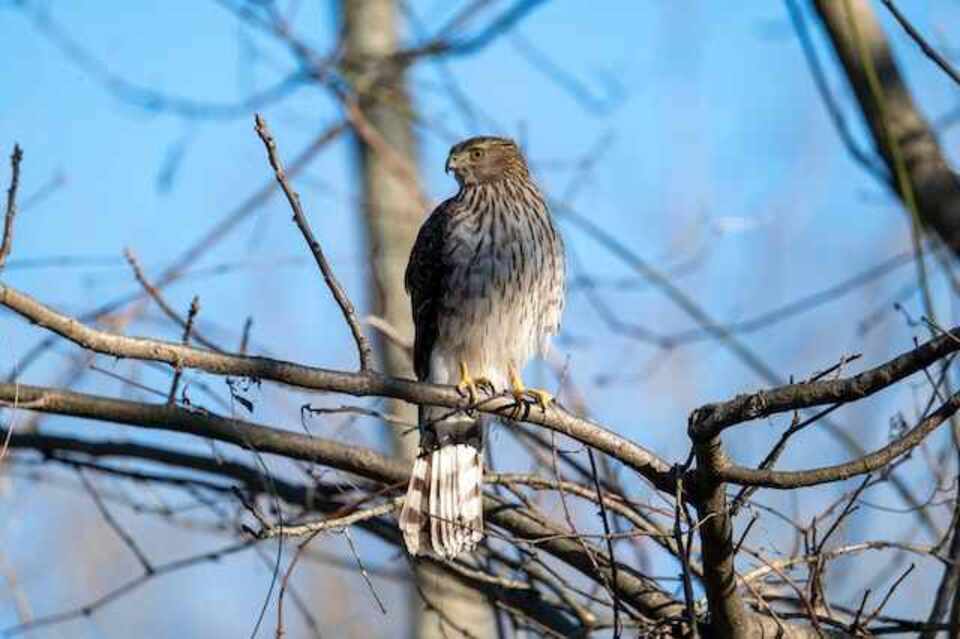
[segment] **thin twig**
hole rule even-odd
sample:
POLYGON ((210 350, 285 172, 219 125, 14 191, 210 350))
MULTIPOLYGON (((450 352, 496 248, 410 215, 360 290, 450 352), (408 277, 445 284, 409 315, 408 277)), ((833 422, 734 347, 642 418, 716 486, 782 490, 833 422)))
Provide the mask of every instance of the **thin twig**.
POLYGON ((897 580, 892 585, 878 606, 874 610, 865 620, 863 624, 866 628, 873 620, 880 613, 887 603, 894 592, 904 580, 915 568, 915 564, 911 563, 907 570, 899 576, 897 580))
MULTIPOLYGON (((184 346, 189 345, 191 334, 196 316, 199 310, 199 298, 195 295, 191 302, 181 341, 184 346)), ((176 366, 167 400, 169 404, 175 403, 176 395, 183 369, 181 366, 176 366)))
POLYGON ((245 355, 247 352, 253 321, 252 316, 248 316, 244 323, 241 339, 238 350, 238 354, 245 355))
MULTIPOLYGON (((348 542, 350 548, 361 574, 378 605, 382 614, 387 615, 388 612, 375 587, 358 553, 350 532, 349 528, 344 528, 343 533, 348 542)), ((395 506, 398 504, 392 504, 395 506)))
POLYGON ((614 550, 613 538, 610 527, 608 516, 598 475, 594 452, 592 448, 587 447, 587 451, 597 497, 597 502, 599 506, 608 550, 612 577, 610 591, 613 601, 613 611, 614 639, 619 638, 621 633, 620 614, 621 604, 616 585, 618 581, 618 566, 614 550))
MULTIPOLYGON (((144 290, 154 301, 163 313, 186 332, 188 328, 188 320, 181 317, 162 295, 157 287, 148 280, 138 259, 130 248, 125 248, 124 256, 132 270, 135 278, 144 290)), ((224 352, 221 348, 203 336, 194 328, 190 328, 193 340, 198 343, 217 352, 224 352)))
POLYGON ((11 176, 10 185, 7 192, 7 196, 2 243, 0 243, 0 269, 2 269, 4 263, 12 248, 13 230, 13 222, 17 211, 16 200, 16 196, 19 184, 20 170, 20 166, 23 155, 21 147, 15 144, 10 160, 11 168, 11 176))
POLYGON ((90 495, 104 520, 130 550, 135 556, 143 568, 145 575, 151 575, 155 572, 155 568, 130 534, 122 528, 107 508, 97 490, 86 476, 81 468, 77 468, 77 473, 84 487, 90 495))
POLYGON ((373 353, 370 345, 360 326, 355 309, 333 272, 303 213, 299 196, 290 184, 277 151, 277 145, 262 115, 255 114, 255 130, 266 148, 269 162, 293 212, 293 219, 303 235, 323 275, 325 281, 341 311, 350 329, 357 347, 361 372, 369 372, 372 368, 373 353))
POLYGON ((275 632, 276 639, 280 639, 284 636, 283 611, 284 598, 294 569, 309 543, 321 532, 319 529, 298 545, 294 555, 290 562, 286 571, 282 579, 277 602, 277 624, 275 632))
POLYGON ((897 21, 927 56, 932 60, 956 83, 960 86, 960 73, 951 65, 949 61, 937 52, 923 37, 919 32, 898 9, 892 0, 881 0, 897 21))
POLYGON ((342 529, 354 524, 390 513, 397 509, 402 504, 403 498, 396 498, 384 504, 372 508, 355 511, 345 516, 325 519, 318 521, 295 525, 275 526, 270 526, 258 532, 256 537, 263 539, 274 537, 281 534, 289 537, 310 535, 322 531, 338 529, 342 529))

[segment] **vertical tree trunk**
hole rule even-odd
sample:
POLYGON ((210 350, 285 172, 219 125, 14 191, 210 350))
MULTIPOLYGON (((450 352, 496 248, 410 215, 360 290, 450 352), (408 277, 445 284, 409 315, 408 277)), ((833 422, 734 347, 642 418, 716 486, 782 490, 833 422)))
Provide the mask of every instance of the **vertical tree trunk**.
MULTIPOLYGON (((402 337, 412 339, 413 329, 409 298, 404 289, 403 278, 410 251, 425 213, 415 175, 398 169, 398 160, 408 167, 417 167, 417 145, 413 128, 412 105, 406 87, 403 68, 384 61, 396 52, 398 44, 397 11, 395 0, 341 0, 340 8, 345 40, 344 71, 355 92, 364 118, 380 139, 373 146, 369 137, 354 131, 370 262, 370 295, 373 313, 386 320, 402 337)), ((438 572, 421 567, 417 572, 420 588, 428 602, 480 638, 494 634, 494 617, 483 596, 438 572)), ((416 638, 442 637, 451 632, 426 605, 418 592, 414 589, 411 594, 416 638)), ((392 375, 413 377, 412 364, 404 348, 378 334, 376 343, 385 371, 392 375)), ((394 428, 395 451, 411 461, 417 452, 417 435, 404 436, 394 428)), ((416 407, 396 400, 390 410, 410 423, 417 420, 416 407)))

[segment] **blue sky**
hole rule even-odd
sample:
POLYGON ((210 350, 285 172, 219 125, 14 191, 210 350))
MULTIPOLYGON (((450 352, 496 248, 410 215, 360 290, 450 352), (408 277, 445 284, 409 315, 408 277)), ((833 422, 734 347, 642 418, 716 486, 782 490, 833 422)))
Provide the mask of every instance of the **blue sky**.
MULTIPOLYGON (((747 318, 823 288, 909 248, 909 228, 900 206, 852 161, 829 123, 782 2, 674 3, 614 0, 586 8, 583 2, 557 0, 538 8, 509 34, 478 53, 444 62, 482 117, 476 129, 454 107, 433 64, 416 66, 411 85, 424 121, 420 166, 428 198, 437 202, 455 189, 441 168, 449 145, 467 135, 496 131, 520 137, 545 189, 560 198, 573 178, 572 163, 599 149, 595 166, 571 203, 577 212, 598 223, 659 269, 721 322, 747 318)), ((22 212, 5 280, 48 303, 75 313, 135 287, 120 253, 130 246, 152 275, 271 177, 249 113, 215 120, 185 118, 118 99, 91 70, 73 62, 29 17, 45 10, 74 42, 125 81, 192 100, 230 103, 273 83, 294 65, 285 50, 241 24, 215 2, 0 3, 0 39, 13 54, 0 58, 0 149, 5 157, 15 141, 25 149, 21 195, 25 199, 59 176, 64 185, 22 212), (77 255, 107 261, 82 268, 25 268, 22 259, 77 255)), ((201 327, 232 344, 247 316, 254 316, 253 340, 263 352, 327 367, 352 367, 354 347, 279 198, 272 200, 203 258, 196 267, 243 261, 247 267, 216 277, 197 277, 169 289, 169 300, 184 310, 195 293, 202 299, 201 327)), ((572 290, 557 352, 587 392, 596 418, 674 461, 686 456, 685 417, 695 406, 765 385, 723 347, 710 341, 668 353, 611 332, 583 293, 572 290)), ((66 524, 103 535, 102 525, 72 492, 18 480, 9 482, 0 509, 9 555, 38 614, 72 607, 135 570, 134 564, 85 567, 57 535, 66 524), (40 555, 64 572, 32 571, 40 555), (34 490, 45 497, 21 507, 34 490)), ((914 274, 908 267, 830 304, 742 339, 783 377, 804 377, 853 351, 866 367, 908 347, 917 331, 892 310, 892 299, 914 274), (878 327, 862 336, 857 324, 880 308, 878 327)), ((297 181, 310 220, 346 288, 362 307, 366 269, 349 144, 342 140, 330 146, 297 181)), ((254 555, 160 580, 134 596, 144 606, 178 596, 185 584, 198 596, 175 608, 176 619, 231 636, 251 628, 250 612, 264 596, 268 572, 254 555), (207 600, 223 606, 218 619, 204 619, 207 600)), ((695 327, 693 321, 558 214, 567 243, 590 275, 602 283, 628 280, 629 288, 601 287, 600 294, 627 320, 665 334, 695 327)), ((339 116, 339 108, 321 88, 305 87, 263 111, 287 159, 339 116)), ((958 90, 883 13, 882 21, 917 99, 931 120, 957 107, 958 90)), ((899 410, 911 420, 916 389, 907 384, 837 418, 870 448, 885 443, 888 419, 899 410)), ((956 3, 932 2, 909 4, 910 18, 938 46, 956 46, 947 27, 960 19, 956 3)), ((331 3, 302 3, 294 26, 322 52, 333 42, 335 10, 331 3)), ((129 610, 117 605, 43 636, 116 637, 129 610)), ((8 314, 0 317, 0 362, 5 370, 43 334, 8 314)), ((830 82, 863 146, 869 148, 854 104, 816 23, 809 23, 830 82)), ((756 462, 783 426, 779 423, 745 428, 727 441, 735 458, 756 462)), ((818 431, 787 452, 784 466, 841 461, 846 454, 818 431)), ((257 419, 289 421, 302 400, 284 390, 266 388, 257 419)), ((63 345, 23 375, 28 383, 54 383, 76 351, 63 345)), ((438 0, 411 3, 426 33, 434 33, 455 10, 438 0)), ((797 509, 810 516, 841 488, 802 492, 797 509)), ((122 396, 132 392, 102 376, 89 376, 80 389, 122 396)), ((941 322, 952 323, 954 308, 941 277, 933 279, 941 322)), ((163 557, 171 553, 148 519, 128 516, 163 557)), ((144 321, 130 331, 171 338, 175 333, 158 321, 144 321)), ((171 537, 200 548, 225 538, 188 535, 171 527, 171 537)), ((944 149, 956 161, 960 127, 941 132, 944 149)), ((387 450, 370 422, 351 435, 387 450)), ((15 621, 15 609, 0 595, 0 627, 15 621)), ((77 433, 78 421, 49 419, 49 429, 77 433)), ((344 624, 369 612, 365 603, 344 608, 344 624)), ((166 435, 143 438, 186 447, 193 443, 166 435)), ((858 530, 869 531, 875 512, 857 518, 858 530)), ((894 524, 906 535, 913 522, 904 516, 894 524)), ((328 550, 344 552, 343 539, 331 538, 328 550)), ((399 589, 387 587, 395 607, 402 607, 399 589)), ((100 362, 129 374, 127 363, 100 362)), ((904 306, 920 315, 915 295, 904 306)), ((125 435, 124 431, 102 427, 104 435, 125 435)), ((395 616, 377 626, 387 634, 395 616)), ((147 370, 144 380, 163 380, 147 370)))

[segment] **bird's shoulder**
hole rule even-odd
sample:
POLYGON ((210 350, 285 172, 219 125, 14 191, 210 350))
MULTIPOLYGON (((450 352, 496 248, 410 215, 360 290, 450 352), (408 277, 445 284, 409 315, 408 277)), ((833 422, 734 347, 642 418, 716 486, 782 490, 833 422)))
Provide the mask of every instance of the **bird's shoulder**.
POLYGON ((439 204, 426 219, 421 226, 413 246, 405 275, 405 286, 407 291, 412 293, 426 281, 432 280, 442 272, 442 249, 450 219, 457 209, 458 201, 457 197, 451 197, 439 204))

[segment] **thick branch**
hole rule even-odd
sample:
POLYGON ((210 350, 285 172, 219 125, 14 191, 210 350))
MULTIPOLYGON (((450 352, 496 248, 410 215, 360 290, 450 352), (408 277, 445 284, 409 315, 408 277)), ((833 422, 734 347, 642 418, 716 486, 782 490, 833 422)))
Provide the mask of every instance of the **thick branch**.
POLYGON ((732 522, 727 505, 724 484, 716 480, 713 473, 723 456, 720 439, 717 437, 708 442, 698 442, 695 447, 698 468, 703 470, 709 478, 705 490, 696 504, 700 521, 699 531, 703 556, 703 581, 706 591, 710 614, 710 625, 715 636, 729 638, 745 638, 749 636, 750 618, 738 591, 734 562, 735 554, 732 536, 732 522))
MULTIPOLYGON (((243 376, 306 388, 364 396, 390 397, 415 403, 466 409, 472 406, 454 388, 383 376, 373 372, 350 373, 305 366, 286 361, 213 352, 164 341, 123 336, 93 329, 59 313, 11 287, 0 284, 0 303, 33 322, 87 349, 112 356, 164 362, 173 366, 203 370, 218 375, 243 376)), ((557 405, 551 404, 546 411, 530 407, 525 416, 525 421, 565 434, 612 456, 644 476, 659 489, 671 492, 675 481, 670 465, 654 454, 590 421, 576 417, 557 405)), ((516 404, 512 396, 506 395, 483 400, 476 410, 499 415, 509 415, 515 412, 516 404)))
MULTIPOLYGON (((409 469, 405 463, 395 461, 368 449, 234 419, 186 409, 174 405, 141 403, 67 391, 19 384, 0 384, 0 402, 26 409, 141 427, 185 433, 230 443, 246 448, 322 464, 387 484, 401 484, 408 479, 409 469)), ((587 575, 602 580, 581 542, 558 534, 559 528, 549 528, 521 508, 487 495, 485 499, 485 514, 489 523, 504 529, 515 538, 534 541, 538 548, 558 558, 587 575)), ((683 607, 654 583, 623 565, 618 565, 616 582, 618 590, 626 603, 646 617, 657 619, 677 618, 683 607)), ((593 555, 602 559, 601 571, 610 579, 610 560, 600 549, 594 548, 593 555)))
MULTIPOLYGON (((914 102, 894 59, 888 42, 867 0, 816 0, 815 5, 856 95, 862 112, 880 152, 891 174, 897 177, 900 158, 906 171, 910 189, 916 196, 917 212, 923 222, 931 227, 956 254, 960 254, 960 179, 952 170, 940 147, 933 131, 914 102), (871 67, 875 70, 881 94, 877 96, 871 84, 871 67), (851 30, 847 12, 852 11, 858 34, 851 30), (858 35, 863 41, 863 47, 859 46, 858 35), (867 51, 867 60, 860 54, 867 51)), ((897 194, 902 198, 908 196, 901 187, 897 194)))
POLYGON ((386 458, 370 450, 292 431, 279 430, 251 422, 223 417, 200 410, 193 410, 166 403, 143 403, 57 389, 3 382, 0 386, 0 404, 47 413, 66 415, 139 427, 177 432, 208 438, 267 453, 282 455, 294 459, 316 462, 386 483, 394 483, 407 477, 406 465, 386 458))
MULTIPOLYGON (((273 476, 268 485, 260 469, 237 462, 129 442, 93 441, 67 437, 38 434, 13 434, 10 444, 13 448, 32 449, 48 455, 55 455, 60 462, 75 463, 83 455, 98 458, 113 457, 146 460, 177 468, 195 470, 238 481, 249 491, 274 495, 288 503, 338 517, 337 526, 358 525, 387 543, 398 545, 399 541, 395 526, 382 519, 342 518, 343 510, 351 504, 343 502, 342 488, 318 484, 307 486, 292 483, 273 476)), ((437 564, 437 568, 446 571, 505 606, 519 611, 563 636, 571 636, 579 630, 566 615, 574 615, 541 599, 540 593, 532 589, 519 591, 497 585, 489 577, 485 580, 464 573, 457 564, 437 564)), ((163 476, 162 480, 201 485, 209 488, 215 485, 198 479, 163 476)), ((134 477, 143 479, 143 474, 135 473, 134 477)), ((225 490, 226 486, 216 485, 216 489, 225 490)))

